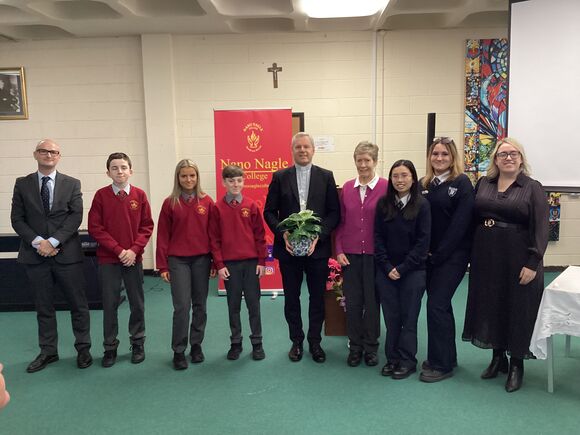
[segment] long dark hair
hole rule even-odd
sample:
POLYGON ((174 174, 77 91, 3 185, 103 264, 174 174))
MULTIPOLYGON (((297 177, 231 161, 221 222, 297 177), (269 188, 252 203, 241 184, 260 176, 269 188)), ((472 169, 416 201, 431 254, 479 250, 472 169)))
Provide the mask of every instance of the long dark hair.
POLYGON ((410 220, 415 219, 419 212, 422 198, 420 191, 417 173, 414 165, 411 161, 402 159, 395 162, 389 171, 387 192, 380 200, 378 205, 385 216, 385 221, 389 221, 395 218, 400 212, 405 220, 410 220), (413 182, 409 192, 410 198, 407 204, 401 212, 396 206, 396 198, 397 192, 394 187, 392 179, 392 174, 394 169, 401 166, 406 167, 411 173, 413 182))

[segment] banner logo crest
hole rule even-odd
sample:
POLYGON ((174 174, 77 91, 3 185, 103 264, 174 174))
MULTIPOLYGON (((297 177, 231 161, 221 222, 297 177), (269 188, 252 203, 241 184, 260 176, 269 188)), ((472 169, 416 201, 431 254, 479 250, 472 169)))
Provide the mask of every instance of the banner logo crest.
POLYGON ((264 130, 261 124, 255 122, 247 123, 242 132, 246 133, 246 138, 247 142, 246 149, 249 151, 254 153, 259 151, 263 147, 260 143, 260 134, 258 134, 264 130))

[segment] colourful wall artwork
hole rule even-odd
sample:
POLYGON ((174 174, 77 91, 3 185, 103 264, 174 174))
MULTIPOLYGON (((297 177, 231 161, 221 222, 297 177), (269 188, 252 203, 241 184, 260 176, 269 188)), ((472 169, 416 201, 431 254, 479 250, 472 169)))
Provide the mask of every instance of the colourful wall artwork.
MULTIPOLYGON (((465 72, 466 80, 464 142, 465 171, 474 184, 481 176, 485 175, 489 165, 489 157, 499 139, 506 137, 507 133, 508 56, 508 40, 504 39, 475 39, 467 40, 466 47, 465 72)), ((549 192, 548 197, 550 208, 550 235, 549 240, 554 241, 559 240, 560 216, 560 193, 549 192)))

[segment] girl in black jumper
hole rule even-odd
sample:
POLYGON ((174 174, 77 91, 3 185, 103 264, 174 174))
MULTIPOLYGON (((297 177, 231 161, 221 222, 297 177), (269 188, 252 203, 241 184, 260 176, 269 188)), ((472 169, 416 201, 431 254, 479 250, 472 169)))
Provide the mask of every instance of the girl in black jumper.
POLYGON ((470 230, 474 203, 474 195, 472 183, 463 172, 463 160, 459 158, 454 140, 448 137, 435 138, 429 149, 427 156, 426 175, 421 181, 424 197, 429 201, 431 208, 431 239, 427 270, 427 288, 428 358, 423 364, 420 380, 426 382, 437 382, 452 376, 454 367, 457 363, 455 336, 455 322, 452 306, 452 298, 466 271, 469 257, 472 234, 470 230))
POLYGON ((384 319, 387 327, 385 349, 387 363, 382 369, 382 375, 390 376, 394 379, 404 379, 416 371, 417 333, 417 321, 421 305, 421 299, 426 283, 426 261, 429 247, 431 220, 429 203, 421 195, 416 171, 412 162, 407 160, 398 160, 390 169, 387 193, 379 202, 376 210, 374 231, 375 236, 376 286, 379 293, 384 319))

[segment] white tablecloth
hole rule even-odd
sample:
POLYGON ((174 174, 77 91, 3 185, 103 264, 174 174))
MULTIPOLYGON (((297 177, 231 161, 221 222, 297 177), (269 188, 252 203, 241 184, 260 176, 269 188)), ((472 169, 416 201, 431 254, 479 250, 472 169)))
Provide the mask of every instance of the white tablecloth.
POLYGON ((542 299, 530 345, 530 351, 539 359, 546 359, 548 355, 548 346, 547 339, 555 334, 562 334, 576 336, 580 336, 580 267, 576 266, 569 266, 566 270, 559 275, 550 285, 546 287, 542 299))

